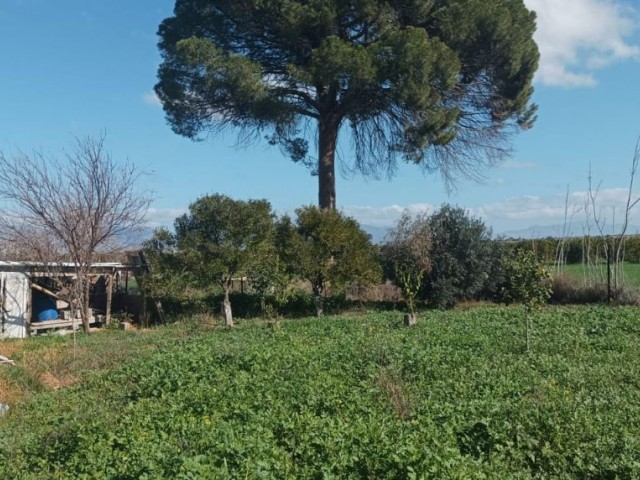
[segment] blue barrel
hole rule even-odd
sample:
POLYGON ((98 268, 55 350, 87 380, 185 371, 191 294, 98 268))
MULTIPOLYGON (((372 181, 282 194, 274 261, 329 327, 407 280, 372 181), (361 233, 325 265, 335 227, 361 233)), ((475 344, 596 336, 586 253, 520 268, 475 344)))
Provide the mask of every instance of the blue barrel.
POLYGON ((44 321, 55 320, 59 318, 58 310, 56 308, 56 301, 48 297, 40 296, 34 299, 34 310, 36 321, 44 321))

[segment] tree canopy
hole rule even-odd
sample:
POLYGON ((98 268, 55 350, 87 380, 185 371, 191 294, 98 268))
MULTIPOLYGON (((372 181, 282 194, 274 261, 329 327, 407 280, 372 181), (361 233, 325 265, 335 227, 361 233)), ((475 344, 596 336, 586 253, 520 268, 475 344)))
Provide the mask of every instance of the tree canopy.
POLYGON ((234 277, 250 275, 252 268, 260 262, 264 245, 271 241, 274 230, 274 219, 269 202, 265 200, 235 200, 220 194, 202 196, 189 206, 189 213, 175 219, 175 244, 196 283, 203 285, 210 283, 217 283, 223 288, 225 295, 224 304, 226 325, 233 325, 229 294, 234 277))
POLYGON ((508 151, 507 136, 517 128, 529 128, 535 119, 536 106, 530 103, 533 77, 539 59, 538 49, 532 38, 535 28, 535 15, 519 0, 177 0, 173 16, 164 20, 159 27, 159 47, 163 57, 156 91, 162 102, 170 125, 176 133, 195 139, 206 133, 230 127, 239 129, 241 140, 267 138, 270 143, 280 146, 294 161, 308 165, 319 178, 319 205, 323 208, 335 208, 335 156, 340 130, 350 128, 354 156, 345 166, 366 175, 393 174, 400 159, 419 165, 426 172, 440 171, 448 182, 460 175, 475 176, 479 169, 500 159, 508 151))
POLYGON ((406 301, 409 314, 415 314, 416 298, 421 288, 425 275, 431 268, 431 235, 429 217, 425 214, 419 214, 414 217, 405 210, 387 236, 386 241, 381 250, 382 258, 387 277, 392 279, 397 286, 402 289, 406 301))
POLYGON ((316 207, 308 206, 297 209, 295 223, 287 216, 283 217, 277 225, 277 246, 291 273, 310 282, 315 299, 317 316, 323 316, 323 296, 329 286, 334 293, 343 291, 349 282, 372 283, 379 279, 381 273, 375 249, 371 242, 369 235, 362 230, 357 221, 334 210, 322 210, 316 207))

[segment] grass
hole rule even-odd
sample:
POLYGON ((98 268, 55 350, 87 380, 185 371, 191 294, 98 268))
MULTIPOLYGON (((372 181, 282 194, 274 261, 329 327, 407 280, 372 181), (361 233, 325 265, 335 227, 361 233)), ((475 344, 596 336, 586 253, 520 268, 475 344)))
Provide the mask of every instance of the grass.
MULTIPOLYGON (((114 331, 78 338, 87 368, 75 363, 60 369, 78 378, 73 387, 34 389, 27 402, 17 404, 0 423, 0 478, 182 478, 303 479, 632 478, 640 478, 640 385, 638 381, 640 330, 636 309, 595 307, 549 308, 534 314, 532 353, 524 353, 523 311, 518 308, 486 307, 459 311, 422 313, 417 328, 402 328, 401 313, 393 312, 288 321, 277 323, 247 322, 232 330, 204 328, 197 322, 133 333, 114 331)), ((13 353, 21 365, 33 353, 55 351, 70 353, 70 338, 28 340, 13 353)), ((61 362, 61 354, 50 353, 47 361, 61 362)))
MULTIPOLYGON (((583 283, 585 279, 592 278, 602 282, 606 282, 607 275, 606 264, 595 266, 589 274, 582 264, 569 264, 564 267, 563 273, 570 279, 583 283)), ((636 263, 623 263, 623 274, 624 284, 627 286, 640 287, 640 264, 636 263)))
POLYGON ((0 341, 0 354, 16 361, 16 366, 0 365, 0 402, 13 406, 27 401, 37 394, 73 385, 103 371, 107 371, 136 360, 185 338, 196 335, 195 323, 199 334, 210 325, 210 319, 203 317, 196 317, 191 321, 173 324, 167 327, 144 330, 124 331, 115 328, 96 332, 89 335, 78 333, 74 342, 73 337, 49 335, 33 337, 26 339, 0 341))

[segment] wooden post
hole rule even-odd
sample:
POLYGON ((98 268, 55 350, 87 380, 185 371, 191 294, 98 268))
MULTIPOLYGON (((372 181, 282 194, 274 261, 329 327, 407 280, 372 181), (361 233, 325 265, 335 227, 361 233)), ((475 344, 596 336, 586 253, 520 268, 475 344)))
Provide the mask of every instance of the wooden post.
POLYGON ((113 292, 113 273, 107 275, 106 280, 106 292, 107 298, 106 297, 105 325, 109 325, 111 321, 112 294, 113 292))
POLYGON ((3 334, 5 333, 5 329, 7 318, 5 303, 6 293, 6 284, 4 280, 4 277, 0 276, 0 305, 1 327, 1 333, 3 334))
POLYGON ((142 302, 140 314, 140 322, 141 326, 145 327, 148 326, 147 307, 147 297, 144 289, 143 288, 142 293, 142 302))

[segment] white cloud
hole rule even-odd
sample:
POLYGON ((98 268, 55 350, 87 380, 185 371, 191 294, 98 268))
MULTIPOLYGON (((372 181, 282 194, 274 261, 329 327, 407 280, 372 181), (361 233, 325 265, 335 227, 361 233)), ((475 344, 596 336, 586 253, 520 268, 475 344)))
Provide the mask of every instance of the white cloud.
MULTIPOLYGON (((471 207, 463 207, 473 216, 480 218, 498 234, 538 226, 546 227, 550 226, 557 227, 555 234, 560 236, 564 219, 566 193, 543 197, 528 195, 506 198, 500 201, 471 207)), ((439 207, 428 203, 415 203, 403 206, 396 204, 378 207, 366 206, 346 206, 342 209, 345 214, 354 218, 362 225, 385 228, 392 227, 403 212, 407 210, 412 214, 435 212, 439 207)), ((624 188, 610 188, 600 190, 597 197, 597 207, 601 218, 609 231, 615 219, 616 230, 620 226, 626 203, 628 190, 624 188)), ((568 203, 573 234, 582 234, 586 222, 585 209, 586 190, 569 193, 568 203)), ((147 226, 154 228, 163 227, 172 227, 176 218, 188 212, 187 208, 178 207, 174 208, 149 208, 147 215, 147 226)), ((630 220, 633 228, 640 228, 640 204, 633 210, 630 220)), ((591 232, 597 233, 594 225, 591 232)), ((640 192, 636 192, 635 196, 640 196, 640 192)))
POLYGON ((153 106, 162 106, 162 103, 160 99, 154 91, 150 91, 143 94, 142 99, 145 104, 153 106))
MULTIPOLYGON (((571 192, 567 200, 565 193, 546 197, 532 196, 524 196, 514 197, 490 204, 483 205, 470 209, 471 213, 484 219, 486 223, 493 226, 497 232, 520 229, 535 226, 563 226, 565 219, 565 210, 567 214, 567 225, 571 224, 573 234, 581 234, 586 227, 588 222, 592 225, 592 233, 596 232, 591 204, 588 200, 587 192, 571 192)), ((612 227, 616 231, 621 225, 627 200, 628 190, 624 188, 602 189, 597 195, 596 204, 596 212, 603 227, 609 231, 612 227)), ((640 209, 636 208, 631 212, 630 221, 637 224, 640 220, 640 209)))
POLYGON ((357 206, 348 206, 343 209, 344 213, 356 219, 361 225, 368 225, 376 227, 389 227, 394 225, 405 209, 412 214, 434 211, 434 207, 429 204, 412 204, 405 206, 393 205, 381 207, 357 206))
POLYGON ((147 210, 147 226, 152 228, 167 227, 172 227, 176 218, 188 212, 187 208, 154 208, 152 207, 147 210))
MULTIPOLYGON (((497 233, 524 229, 534 226, 559 226, 556 234, 560 235, 565 216, 565 193, 545 197, 537 196, 522 196, 507 198, 497 202, 466 208, 471 215, 480 218, 497 233)), ((345 213, 357 219, 361 224, 377 227, 391 227, 405 209, 413 213, 424 212, 432 212, 437 208, 429 204, 414 204, 406 206, 394 205, 379 207, 353 206, 344 208, 345 213)), ((627 197, 627 190, 623 188, 602 189, 597 196, 597 210, 604 225, 609 231, 615 220, 615 230, 620 227, 627 197)), ((568 205, 568 223, 570 222, 574 234, 582 234, 587 222, 585 214, 585 201, 588 192, 574 192, 569 194, 568 205)), ((630 220, 633 225, 640 226, 640 205, 632 213, 630 220)), ((596 234, 596 226, 592 225, 592 232, 596 234)), ((591 225, 593 224, 592 216, 590 216, 591 225)))
POLYGON ((640 47, 633 44, 631 37, 640 23, 640 11, 619 0, 525 0, 526 6, 537 13, 537 31, 534 38, 538 44, 541 54, 541 61, 537 76, 537 80, 547 85, 572 87, 579 86, 594 86, 597 82, 594 75, 595 70, 605 68, 617 60, 640 59, 640 47))

